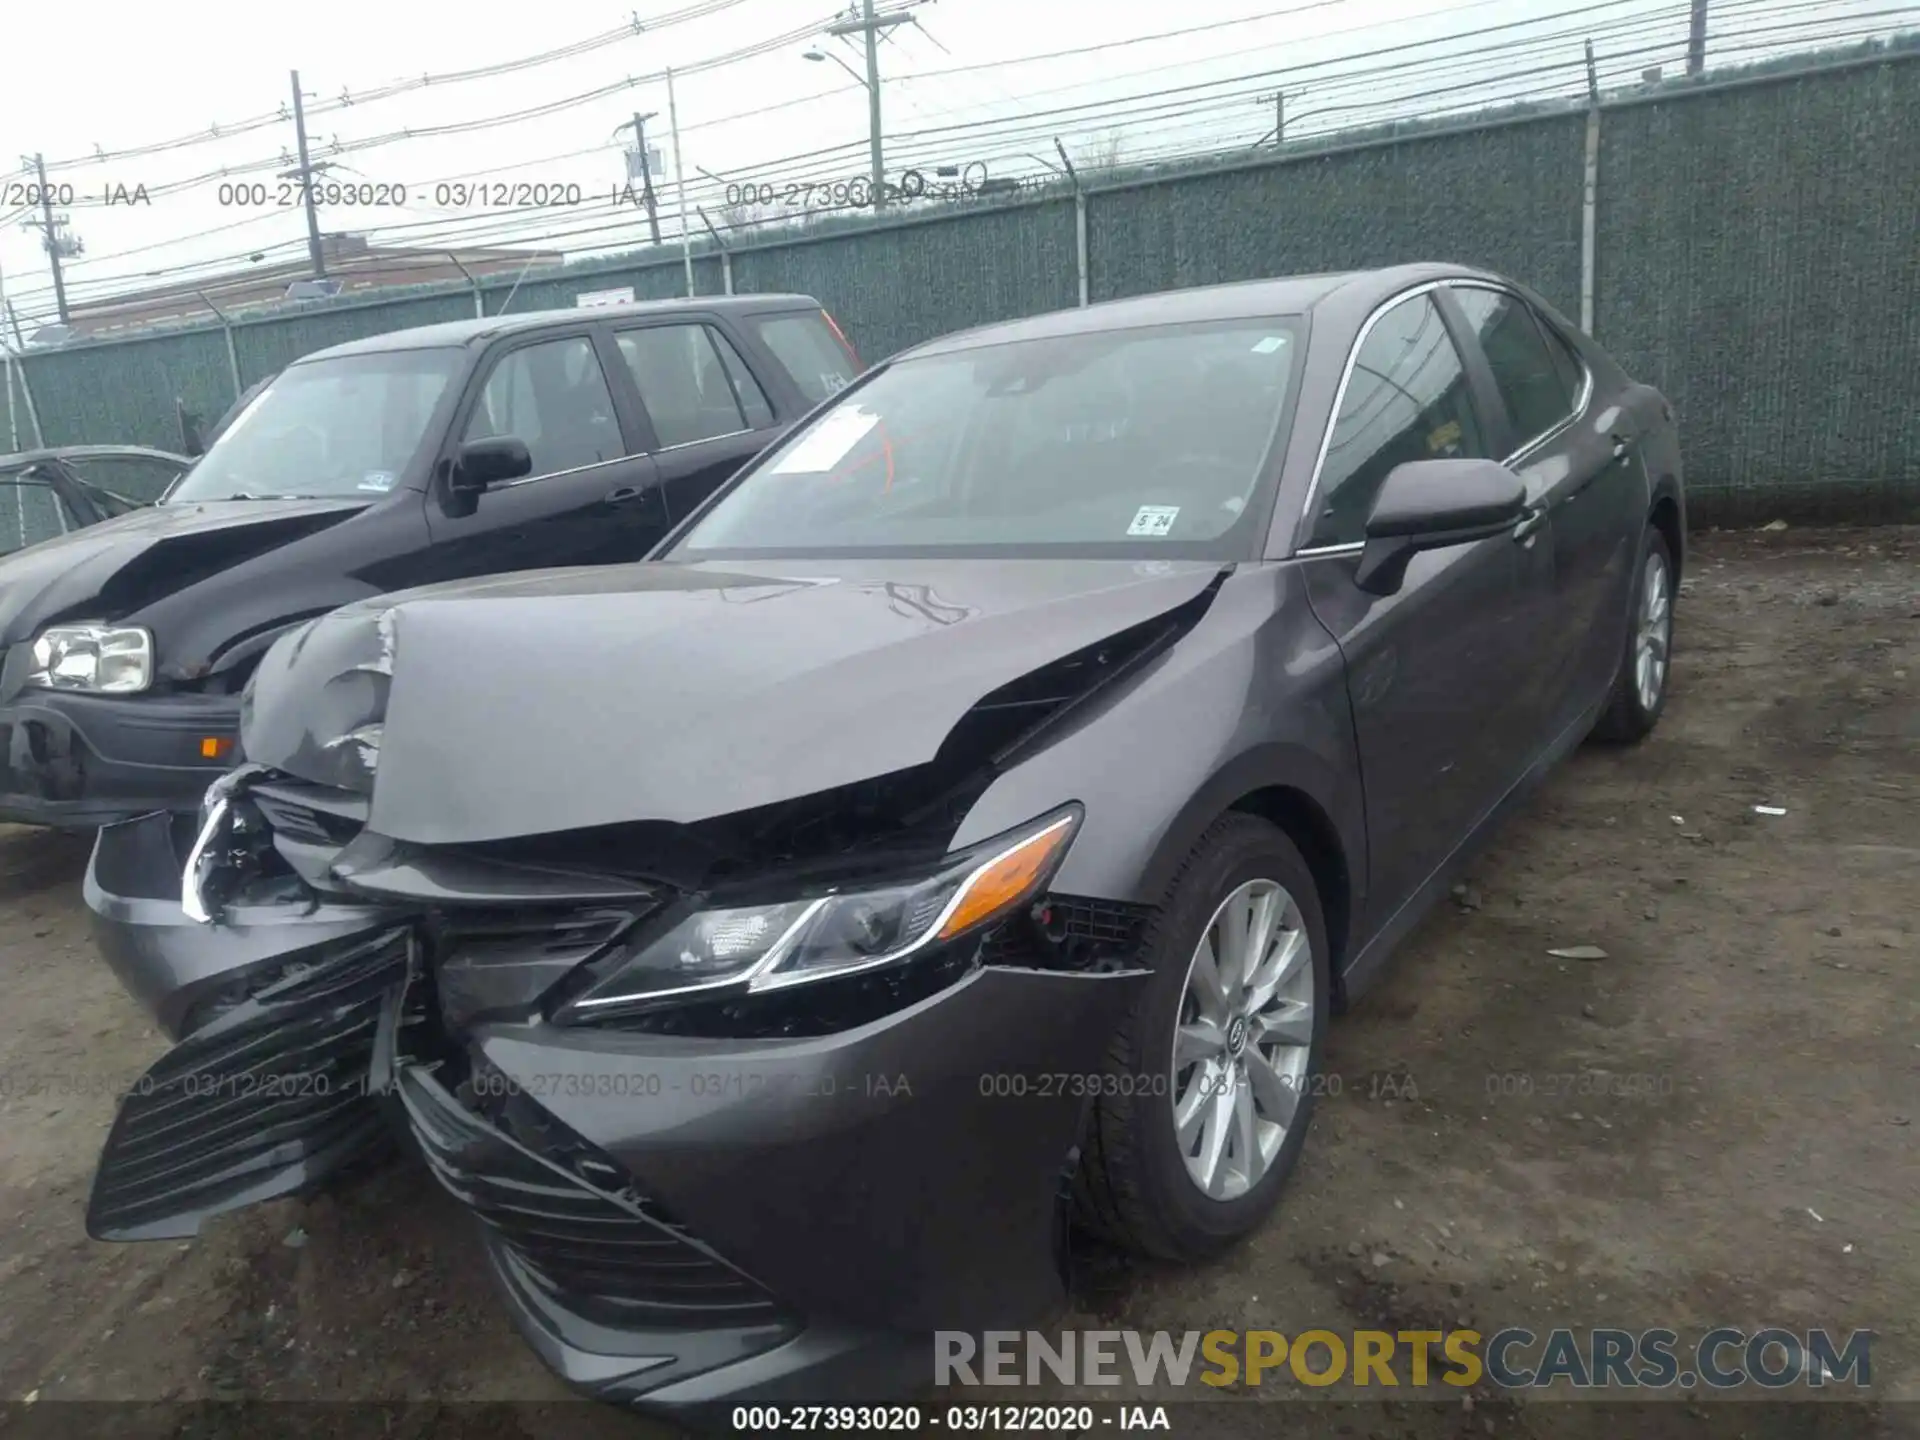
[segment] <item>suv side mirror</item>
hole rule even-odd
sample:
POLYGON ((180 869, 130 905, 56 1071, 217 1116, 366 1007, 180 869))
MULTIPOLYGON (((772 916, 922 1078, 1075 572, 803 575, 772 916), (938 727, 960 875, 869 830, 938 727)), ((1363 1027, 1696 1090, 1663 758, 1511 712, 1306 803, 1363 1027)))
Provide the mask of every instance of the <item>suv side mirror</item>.
POLYGON ((469 441, 462 446, 456 456, 449 478, 449 485, 454 495, 474 497, 491 486, 530 474, 533 459, 525 442, 510 435, 469 441))
POLYGON ((1519 477, 1500 463, 1483 459, 1435 459, 1402 463, 1390 471, 1377 494, 1364 529, 1365 541, 1354 582, 1362 589, 1383 596, 1398 592, 1412 556, 1420 551, 1450 547, 1511 531, 1526 513, 1526 490, 1519 477))

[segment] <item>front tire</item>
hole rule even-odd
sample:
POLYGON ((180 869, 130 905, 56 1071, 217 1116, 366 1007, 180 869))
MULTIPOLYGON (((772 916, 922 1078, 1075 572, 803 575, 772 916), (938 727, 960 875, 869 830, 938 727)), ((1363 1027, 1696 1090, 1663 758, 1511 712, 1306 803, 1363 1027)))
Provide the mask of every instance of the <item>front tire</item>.
POLYGON ((1331 994, 1326 930, 1312 873, 1286 834, 1258 817, 1232 812, 1207 830, 1181 867, 1143 941, 1142 960, 1154 973, 1110 1044, 1106 1083, 1094 1105, 1076 1191, 1076 1214, 1085 1228, 1127 1249, 1165 1259, 1193 1260, 1217 1253, 1256 1228, 1272 1209, 1299 1155, 1311 1117, 1331 994))
POLYGON ((1672 555, 1664 534, 1650 524, 1645 531, 1635 580, 1633 616, 1621 661, 1606 705, 1592 735, 1603 742, 1634 743, 1644 738, 1657 724, 1666 702, 1669 686, 1675 584, 1672 555))

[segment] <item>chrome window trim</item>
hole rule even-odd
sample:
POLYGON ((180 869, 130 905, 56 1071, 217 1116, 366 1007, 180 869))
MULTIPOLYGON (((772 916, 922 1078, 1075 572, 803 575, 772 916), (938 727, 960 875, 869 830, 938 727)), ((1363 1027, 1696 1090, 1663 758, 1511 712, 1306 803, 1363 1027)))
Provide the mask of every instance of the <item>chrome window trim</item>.
POLYGON ((637 454, 627 453, 607 460, 597 461, 590 464, 524 477, 492 488, 500 490, 512 489, 549 480, 583 473, 628 461, 637 458, 637 454))
POLYGON ((1359 553, 1365 548, 1365 541, 1354 541, 1302 548, 1295 551, 1293 558, 1315 558, 1359 553))
POLYGON ((514 480, 493 488, 501 490, 511 489, 552 479, 579 474, 632 460, 677 451, 693 446, 755 434, 754 430, 750 427, 695 440, 626 453, 611 459, 514 480))
MULTIPOLYGON (((1325 462, 1360 350, 1381 318, 1402 303, 1434 291, 1449 283, 1445 278, 1423 282, 1393 295, 1379 303, 1363 322, 1351 345, 1335 392, 1309 481, 1308 489, 1296 520, 1296 537, 1301 525, 1307 522, 1318 494, 1325 462)), ((1355 542, 1342 542, 1336 545, 1324 545, 1294 550, 1296 554, 1331 553, 1355 542)), ((1307 524, 1307 534, 1311 536, 1312 526, 1307 524)))
MULTIPOLYGON (((1572 408, 1561 420, 1524 442, 1500 463, 1510 467, 1522 461, 1533 451, 1563 434, 1584 416, 1591 402, 1595 384, 1591 368, 1576 348, 1567 346, 1580 369, 1581 385, 1575 396, 1572 408)), ((1544 327, 1546 322, 1534 312, 1527 299, 1510 286, 1476 278, 1463 278, 1449 283, 1453 288, 1472 288, 1490 291, 1507 296, 1535 315, 1535 325, 1544 327)), ((1563 342, 1549 332, 1542 337, 1549 346, 1563 342)))
MULTIPOLYGON (((730 439, 755 433, 755 427, 749 426, 736 430, 667 445, 658 446, 647 454, 661 454, 684 449, 694 446, 707 444, 720 440, 730 439)), ((768 430, 776 427, 768 425, 768 430)))

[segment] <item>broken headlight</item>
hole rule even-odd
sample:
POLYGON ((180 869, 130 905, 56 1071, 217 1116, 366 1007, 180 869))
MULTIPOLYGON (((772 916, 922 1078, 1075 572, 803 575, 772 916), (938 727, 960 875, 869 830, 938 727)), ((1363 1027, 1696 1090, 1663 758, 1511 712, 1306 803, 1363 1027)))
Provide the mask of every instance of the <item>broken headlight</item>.
POLYGON ((926 949, 979 932, 1037 896, 1055 873, 1079 824, 1080 812, 1075 806, 947 859, 936 872, 912 879, 770 903, 706 908, 685 917, 630 955, 618 967, 563 1006, 556 1018, 568 1023, 718 992, 759 993, 903 963, 926 949))
POLYGON ((127 694, 145 691, 152 681, 153 647, 151 634, 146 628, 95 623, 79 623, 49 627, 34 640, 27 683, 42 688, 108 694, 127 694))

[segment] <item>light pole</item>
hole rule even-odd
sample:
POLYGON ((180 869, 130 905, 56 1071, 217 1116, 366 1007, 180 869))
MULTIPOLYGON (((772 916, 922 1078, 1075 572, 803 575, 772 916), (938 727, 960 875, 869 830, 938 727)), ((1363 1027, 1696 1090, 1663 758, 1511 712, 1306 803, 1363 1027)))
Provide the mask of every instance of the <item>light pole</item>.
MULTIPOLYGON (((843 62, 842 66, 865 86, 868 92, 870 139, 870 181, 873 207, 877 210, 885 205, 885 189, 882 136, 881 93, 877 51, 879 34, 897 25, 916 23, 910 15, 899 13, 876 15, 873 0, 861 0, 859 18, 840 21, 825 28, 825 34, 842 38, 857 34, 864 39, 866 70, 864 78, 843 62)), ((805 58, 815 61, 839 58, 817 49, 805 52, 805 58)))
POLYGON ((874 209, 882 208, 884 204, 884 177, 878 87, 876 83, 861 75, 836 54, 815 48, 804 52, 803 58, 813 62, 831 61, 839 66, 869 92, 870 144, 870 192, 874 209))
POLYGON ((803 53, 803 58, 815 62, 831 61, 839 66, 865 88, 868 83, 865 77, 855 70, 836 54, 818 49, 811 49, 803 53))

